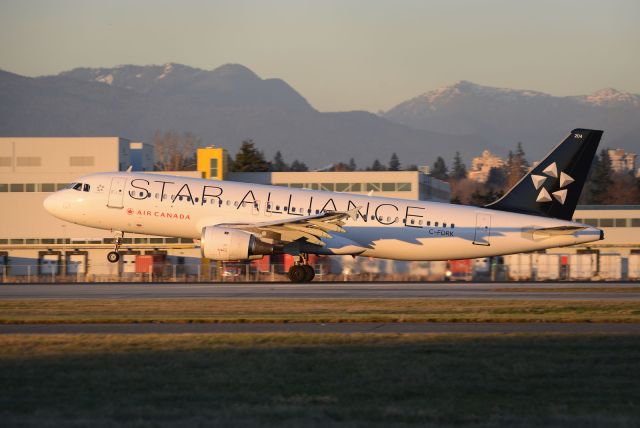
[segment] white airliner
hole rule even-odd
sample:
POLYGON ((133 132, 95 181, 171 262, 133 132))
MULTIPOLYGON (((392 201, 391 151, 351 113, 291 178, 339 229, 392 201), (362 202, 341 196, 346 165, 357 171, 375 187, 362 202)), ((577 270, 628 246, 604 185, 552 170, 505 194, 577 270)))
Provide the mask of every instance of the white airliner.
POLYGON ((308 264, 308 254, 361 256, 401 260, 441 260, 475 258, 524 252, 584 243, 603 239, 602 230, 570 221, 603 131, 574 129, 568 137, 500 199, 484 208, 440 203, 330 192, 132 172, 97 173, 82 177, 66 189, 56 192, 45 199, 44 206, 54 216, 76 224, 112 231, 115 237, 115 250, 107 255, 110 262, 119 261, 118 250, 125 232, 153 235, 199 239, 202 256, 214 260, 250 260, 269 254, 286 253, 298 256, 298 261, 288 272, 292 282, 307 282, 313 279, 314 271, 308 264))

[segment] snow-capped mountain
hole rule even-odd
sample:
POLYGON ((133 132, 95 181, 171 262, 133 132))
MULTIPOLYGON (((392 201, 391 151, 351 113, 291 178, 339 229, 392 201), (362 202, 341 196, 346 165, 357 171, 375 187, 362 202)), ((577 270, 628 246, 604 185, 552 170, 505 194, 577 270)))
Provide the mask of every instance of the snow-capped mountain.
MULTIPOLYGON (((362 111, 327 113, 317 111, 297 92, 281 79, 263 79, 244 66, 233 64, 224 65, 213 70, 203 70, 177 64, 146 66, 127 65, 111 68, 79 68, 52 76, 30 78, 0 71, 0 136, 69 136, 114 135, 150 142, 157 131, 168 130, 195 133, 205 146, 213 144, 227 148, 233 155, 244 139, 253 139, 269 158, 279 149, 288 161, 299 158, 313 168, 354 158, 361 165, 369 165, 377 158, 386 163, 395 151, 403 163, 431 164, 435 154, 451 159, 457 150, 465 154, 477 139, 445 135, 397 124, 373 114, 362 111)), ((482 140, 482 146, 497 150, 501 149, 482 140)))
POLYGON ((502 146, 512 147, 518 140, 530 147, 529 152, 537 156, 542 155, 542 147, 549 147, 550 141, 576 127, 598 128, 605 130, 603 145, 619 146, 636 152, 640 151, 640 138, 635 137, 640 129, 640 96, 611 89, 602 89, 590 95, 559 97, 536 91, 501 88, 478 85, 467 81, 461 81, 451 85, 433 90, 401 103, 381 115, 387 119, 416 128, 457 135, 477 135, 502 146))

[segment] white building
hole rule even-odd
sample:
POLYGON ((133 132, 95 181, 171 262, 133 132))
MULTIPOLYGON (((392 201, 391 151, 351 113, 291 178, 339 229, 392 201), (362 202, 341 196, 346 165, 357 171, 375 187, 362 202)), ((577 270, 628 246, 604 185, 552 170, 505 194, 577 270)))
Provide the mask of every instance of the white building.
MULTIPOLYGON (((43 264, 55 262, 73 269, 88 269, 95 273, 111 273, 120 267, 109 264, 106 260, 106 253, 111 250, 113 237, 109 232, 68 223, 49 215, 44 209, 42 203, 49 194, 65 187, 80 176, 98 172, 125 170, 131 166, 134 171, 151 171, 153 167, 153 146, 117 137, 17 138, 0 138, 0 205, 2 209, 0 228, 0 267, 11 266, 11 272, 15 274, 43 272, 43 264), (72 259, 76 260, 74 264, 68 263, 72 259)), ((128 235, 125 242, 147 251, 190 248, 189 256, 199 255, 191 240, 182 243, 179 239, 128 235)), ((186 172, 190 176, 200 176, 199 172, 186 172)))

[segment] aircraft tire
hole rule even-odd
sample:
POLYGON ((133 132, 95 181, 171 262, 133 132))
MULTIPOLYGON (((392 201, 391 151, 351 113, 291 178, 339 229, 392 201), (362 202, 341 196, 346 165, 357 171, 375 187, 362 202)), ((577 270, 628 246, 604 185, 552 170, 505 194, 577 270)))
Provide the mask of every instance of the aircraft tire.
POLYGON ((304 282, 306 277, 306 273, 305 270, 302 265, 294 265, 289 269, 288 276, 291 282, 298 283, 304 282))
POLYGON ((114 251, 107 253, 107 259, 110 263, 114 263, 118 262, 120 258, 120 254, 118 252, 114 251))
POLYGON ((303 266, 305 274, 303 283, 304 282, 310 282, 314 279, 315 275, 315 271, 313 267, 309 265, 305 264, 303 266))

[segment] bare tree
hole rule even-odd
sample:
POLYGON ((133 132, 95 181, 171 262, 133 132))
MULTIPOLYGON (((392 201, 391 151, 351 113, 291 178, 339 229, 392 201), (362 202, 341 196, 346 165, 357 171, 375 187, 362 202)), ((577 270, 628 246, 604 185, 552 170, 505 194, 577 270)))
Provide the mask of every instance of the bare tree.
POLYGON ((201 140, 192 133, 188 132, 181 134, 173 130, 163 131, 157 131, 154 136, 152 142, 155 148, 155 156, 156 160, 155 169, 162 171, 194 170, 196 166, 196 149, 201 146, 201 140))

